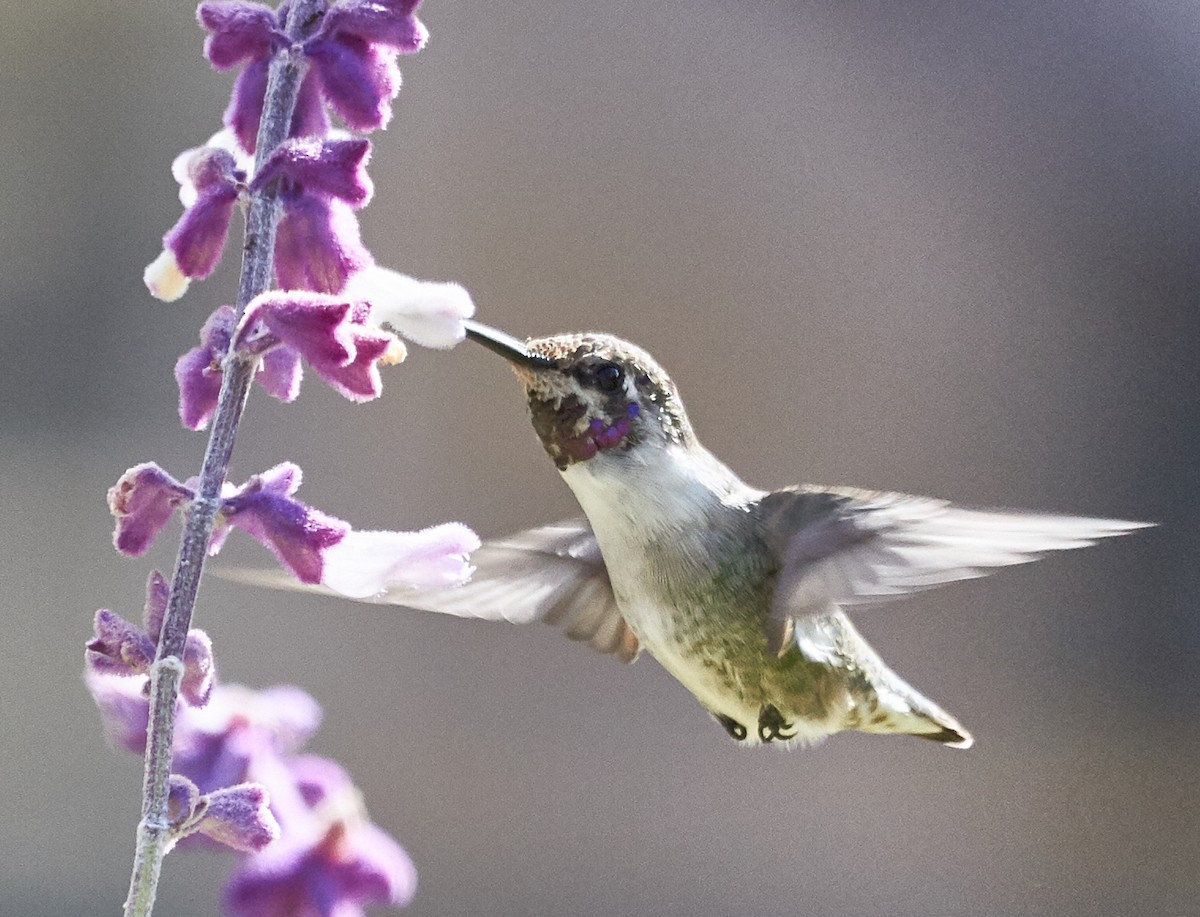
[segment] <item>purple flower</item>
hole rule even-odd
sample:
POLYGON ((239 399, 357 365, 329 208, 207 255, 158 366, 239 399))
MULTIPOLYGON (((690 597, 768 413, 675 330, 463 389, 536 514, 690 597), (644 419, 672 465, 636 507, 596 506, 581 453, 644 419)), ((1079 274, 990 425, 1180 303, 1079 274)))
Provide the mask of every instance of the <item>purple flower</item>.
POLYGON ((344 0, 329 11, 323 24, 323 34, 337 33, 358 37, 366 41, 371 41, 400 53, 415 53, 423 48, 428 39, 428 31, 414 14, 421 0, 344 0))
POLYGON ((416 53, 428 40, 428 32, 414 14, 419 0, 345 0, 329 10, 317 34, 306 43, 305 51, 320 81, 323 94, 331 106, 352 129, 365 131, 385 127, 392 116, 391 101, 400 89, 400 74, 395 61, 396 53, 416 53))
POLYGON ((367 323, 371 308, 367 304, 316 294, 293 291, 288 293, 270 292, 250 302, 234 345, 256 353, 282 345, 298 353, 322 379, 350 400, 363 401, 378 397, 383 387, 377 364, 399 362, 404 356, 403 346, 395 336, 367 323))
MULTIPOLYGON (((147 585, 147 598, 144 613, 144 628, 139 628, 107 609, 98 609, 94 621, 95 638, 86 645, 85 662, 90 670, 124 676, 147 675, 154 661, 169 593, 167 581, 156 569, 150 575, 147 585)), ((184 673, 180 688, 183 697, 194 706, 202 706, 209 700, 215 681, 215 668, 211 641, 204 631, 192 628, 187 635, 184 653, 184 673)))
POLYGON ((85 658, 86 664, 97 670, 129 675, 146 674, 154 659, 156 648, 154 643, 144 631, 107 609, 99 609, 94 618, 95 638, 86 645, 85 658))
POLYGON ((402 905, 410 901, 416 885, 416 872, 407 854, 392 838, 368 820, 360 795, 343 769, 330 760, 307 755, 287 762, 277 761, 275 778, 268 778, 268 786, 293 789, 291 793, 273 792, 273 807, 283 832, 279 841, 245 860, 231 879, 224 897, 229 910, 240 917, 350 917, 364 914, 364 904, 402 905))
POLYGON ((362 242, 354 210, 367 205, 374 190, 365 170, 371 147, 366 139, 289 140, 276 149, 255 179, 255 189, 277 180, 282 210, 275 243, 274 266, 279 286, 284 289, 302 289, 331 294, 339 293, 350 275, 374 262, 362 242))
POLYGON ((176 363, 174 373, 180 391, 179 412, 184 427, 193 430, 201 430, 207 426, 215 411, 223 376, 222 362, 229 348, 237 321, 235 309, 225 304, 214 311, 206 321, 200 332, 201 345, 181 355, 176 363))
POLYGON ((435 587, 456 585, 464 581, 473 570, 465 557, 480 545, 477 536, 462 524, 451 523, 416 532, 352 531, 348 524, 309 507, 293 497, 301 482, 300 468, 287 462, 251 479, 240 488, 231 488, 223 498, 221 533, 213 538, 217 549, 229 525, 246 531, 274 552, 282 565, 303 583, 322 584, 339 593, 354 597, 366 597, 380 593, 394 585, 435 587))
MULTIPOLYGON (((197 10, 200 24, 211 33, 205 43, 205 54, 216 70, 225 70, 246 64, 236 82, 231 100, 225 114, 225 123, 237 138, 242 149, 253 153, 262 112, 271 56, 289 44, 276 11, 257 3, 241 2, 205 2, 197 10)), ((303 136, 326 133, 329 123, 315 78, 310 74, 302 84, 290 127, 289 136, 303 136)))
POLYGON ((335 294, 340 291, 351 274, 373 263, 371 255, 362 242, 356 217, 350 207, 337 199, 299 195, 285 200, 277 232, 275 251, 275 267, 278 284, 282 289, 307 290, 335 294))
MULTIPOLYGON (((261 757, 293 754, 314 734, 321 721, 321 709, 309 694, 293 686, 278 686, 256 692, 239 685, 216 685, 207 704, 202 707, 183 705, 179 707, 174 738, 174 770, 195 783, 202 793, 250 780, 252 763, 261 757)), ((127 678, 87 667, 84 674, 86 684, 98 708, 110 742, 137 754, 144 754, 148 706, 144 679, 127 678)))
POLYGON ((280 827, 269 809, 269 794, 262 785, 249 783, 219 789, 200 797, 195 809, 194 821, 181 832, 181 836, 195 832, 229 847, 247 853, 260 851, 280 836, 280 827))
POLYGON ((180 390, 179 411, 184 427, 203 430, 216 410, 223 373, 223 361, 231 345, 241 352, 264 357, 255 379, 273 396, 286 403, 297 398, 302 377, 301 358, 307 360, 320 377, 351 401, 365 401, 379 396, 383 388, 378 365, 400 362, 406 354, 402 343, 392 335, 367 322, 370 310, 367 304, 302 292, 282 293, 275 291, 251 301, 238 331, 232 307, 222 305, 209 318, 200 332, 201 345, 183 354, 176 363, 175 376, 180 390))
POLYGON ((309 194, 338 198, 359 209, 369 203, 374 190, 366 170, 371 150, 367 139, 343 136, 335 138, 308 138, 287 140, 274 150, 255 179, 255 187, 259 189, 278 177, 284 186, 283 193, 296 193, 300 188, 309 194))
POLYGON ((117 520, 113 543, 119 552, 137 557, 146 551, 179 506, 193 498, 194 492, 174 479, 154 463, 143 463, 128 469, 109 491, 107 497, 110 510, 117 520))
POLYGON ((201 4, 197 11, 199 21, 210 33, 205 42, 205 54, 216 69, 231 69, 244 60, 262 58, 276 50, 288 46, 287 37, 280 24, 277 12, 266 5, 247 2, 214 2, 201 4))
POLYGON ((169 780, 167 813, 172 829, 184 824, 194 817, 201 798, 200 791, 192 781, 185 777, 175 774, 171 774, 169 780))
MULTIPOLYGON (((91 670, 123 676, 147 675, 154 660, 158 641, 149 639, 146 633, 107 609, 99 609, 96 614, 94 626, 96 637, 86 645, 85 662, 91 670)), ((206 633, 194 628, 187 636, 184 655, 184 673, 180 688, 182 696, 191 704, 201 706, 207 702, 216 681, 211 642, 206 633)))
MULTIPOLYGON (((425 43, 429 34, 413 13, 418 3, 413 0, 345 0, 328 9, 317 31, 303 46, 310 65, 301 87, 289 137, 324 134, 329 124, 322 100, 328 103, 353 130, 369 130, 385 126, 391 116, 391 102, 400 87, 400 75, 395 63, 396 53, 416 53, 425 43)), ((201 24, 211 33, 206 43, 205 54, 216 69, 229 69, 244 64, 224 119, 246 151, 254 151, 271 57, 287 45, 277 11, 249 2, 204 2, 197 10, 201 24)))
MULTIPOLYGON (((338 915, 360 914, 363 903, 407 903, 416 884, 412 862, 394 840, 367 819, 360 796, 343 768, 325 758, 295 755, 320 724, 320 709, 310 696, 296 687, 280 686, 262 691, 221 685, 205 708, 179 707, 168 809, 172 845, 195 834, 252 854, 231 880, 226 895, 230 909, 239 914, 338 915)), ((86 669, 84 678, 100 710, 110 739, 136 753, 144 753, 148 700, 136 680, 86 669)))
MULTIPOLYGON (((217 687, 210 704, 203 708, 180 706, 176 724, 169 808, 174 841, 196 833, 243 851, 260 850, 279 835, 279 824, 267 805, 291 812, 305 808, 303 791, 287 764, 297 750, 315 733, 321 718, 320 708, 305 691, 285 685, 257 692, 237 685, 217 687)), ((148 701, 142 686, 129 679, 87 669, 84 678, 100 710, 110 740, 136 753, 144 753, 148 701)))
POLYGON ((300 354, 291 348, 283 346, 267 351, 263 356, 262 364, 254 378, 260 383, 270 396, 285 403, 290 403, 298 397, 303 374, 300 354))
MULTIPOLYGON (((237 323, 236 314, 231 306, 226 305, 214 310, 200 331, 201 345, 180 355, 175 366, 175 376, 179 389, 179 412, 182 423, 187 429, 200 430, 206 428, 216 409, 223 377, 223 361, 228 351, 237 323)), ((298 396, 302 374, 300 354, 290 348, 281 346, 266 352, 255 378, 273 398, 290 403, 298 396)))
POLYGON ((273 397, 286 402, 296 399, 302 377, 301 358, 308 362, 318 375, 349 400, 364 401, 378 396, 383 388, 378 365, 400 362, 406 354, 402 343, 382 327, 393 330, 427 347, 451 347, 465 336, 464 322, 475 310, 468 292, 457 284, 420 281, 374 264, 353 274, 340 296, 301 292, 268 292, 250 302, 239 328, 233 308, 222 305, 206 321, 200 333, 200 345, 182 354, 174 367, 179 390, 179 413, 185 428, 205 429, 216 409, 223 375, 223 362, 231 346, 243 352, 263 355, 263 363, 255 377, 273 397))
POLYGON ((373 263, 361 240, 354 210, 367 205, 374 190, 365 169, 370 153, 369 142, 362 138, 292 139, 279 146, 252 180, 248 176, 252 163, 237 159, 235 142, 229 134, 217 133, 206 146, 180 154, 173 168, 185 212, 164 238, 164 252, 145 270, 144 279, 152 295, 171 302, 184 294, 191 279, 208 277, 219 261, 227 237, 234 206, 248 194, 259 192, 270 183, 276 183, 282 208, 274 253, 276 275, 282 288, 337 293, 351 273, 373 263))
POLYGON ((250 780, 265 782, 258 772, 258 762, 294 753, 314 734, 321 721, 321 710, 313 698, 301 689, 284 685, 256 691, 237 685, 220 686, 214 691, 212 700, 203 708, 185 708, 180 711, 175 740, 175 770, 187 776, 206 792, 250 780))
POLYGON ((144 280, 152 295, 166 301, 173 301, 184 295, 191 279, 208 277, 219 262, 227 237, 233 208, 246 189, 246 174, 230 151, 218 147, 206 146, 183 153, 176 161, 175 171, 187 209, 176 224, 164 237, 164 251, 145 269, 144 280))
MULTIPOLYGON (((378 594, 394 586, 426 587, 457 585, 473 572, 466 556, 480 545, 477 536, 462 524, 450 523, 416 532, 353 532, 349 524, 305 505, 293 497, 301 482, 301 469, 292 463, 283 463, 237 486, 226 484, 208 553, 217 554, 231 528, 240 528, 270 549, 285 568, 306 584, 320 583, 347 596, 362 597, 378 594)), ((125 553, 140 553, 146 550, 176 507, 195 496, 192 488, 181 484, 156 465, 146 464, 132 467, 110 491, 110 506, 118 519, 116 544, 125 553)))
POLYGON ((243 852, 260 851, 280 835, 279 825, 269 809, 269 797, 265 788, 258 784, 244 783, 215 790, 203 796, 193 781, 179 774, 171 774, 170 779, 168 805, 170 832, 166 853, 170 851, 178 842, 196 834, 243 852))
POLYGON ((349 524, 309 507, 292 497, 300 485, 302 475, 298 465, 283 463, 259 475, 252 476, 242 487, 230 487, 222 502, 221 518, 213 540, 213 552, 220 549, 230 526, 245 531, 273 552, 283 566, 304 583, 318 583, 322 577, 324 552, 343 539, 350 530, 349 524))

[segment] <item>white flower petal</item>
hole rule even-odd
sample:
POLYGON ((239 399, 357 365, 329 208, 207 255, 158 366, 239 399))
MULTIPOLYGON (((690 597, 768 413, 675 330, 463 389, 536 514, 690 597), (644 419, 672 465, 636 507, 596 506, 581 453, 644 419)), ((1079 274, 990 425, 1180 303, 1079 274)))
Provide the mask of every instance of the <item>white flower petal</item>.
POLYGON ((416 532, 352 531, 323 554, 322 584, 338 593, 354 598, 367 598, 380 594, 395 585, 417 588, 437 588, 457 585, 468 579, 474 568, 467 562, 467 554, 479 547, 480 541, 470 529, 460 523, 449 523, 416 532))
POLYGON ((445 349, 453 346, 465 338, 464 320, 474 315, 475 307, 467 290, 457 283, 422 281, 383 267, 371 266, 351 275, 341 294, 351 299, 368 301, 372 306, 371 319, 374 323, 387 327, 422 346, 445 349))
POLYGON ((195 187, 191 180, 189 172, 189 165, 201 148, 192 148, 183 151, 172 160, 171 171, 172 175, 179 185, 179 199, 185 209, 189 208, 195 204, 198 195, 195 187))
POLYGON ((162 301, 172 302, 177 300, 185 294, 191 280, 183 273, 173 252, 167 247, 158 257, 145 268, 143 279, 151 295, 162 301))

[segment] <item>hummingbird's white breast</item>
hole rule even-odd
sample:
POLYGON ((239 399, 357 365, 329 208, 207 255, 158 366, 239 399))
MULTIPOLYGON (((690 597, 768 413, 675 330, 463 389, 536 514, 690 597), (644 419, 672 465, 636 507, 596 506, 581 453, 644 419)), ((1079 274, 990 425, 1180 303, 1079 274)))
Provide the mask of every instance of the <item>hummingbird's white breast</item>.
MULTIPOLYGON (((600 547, 620 610, 643 647, 709 710, 749 725, 759 722, 759 685, 729 685, 745 674, 711 666, 696 650, 696 615, 702 612, 682 599, 693 583, 701 591, 716 573, 722 538, 740 532, 749 507, 762 497, 702 447, 668 446, 664 451, 655 450, 654 461, 641 461, 637 450, 618 456, 602 456, 570 466, 561 472, 588 517, 600 547)), ((802 738, 817 738, 832 730, 818 727, 802 738)), ((754 729, 749 729, 748 741, 755 742, 754 729)))

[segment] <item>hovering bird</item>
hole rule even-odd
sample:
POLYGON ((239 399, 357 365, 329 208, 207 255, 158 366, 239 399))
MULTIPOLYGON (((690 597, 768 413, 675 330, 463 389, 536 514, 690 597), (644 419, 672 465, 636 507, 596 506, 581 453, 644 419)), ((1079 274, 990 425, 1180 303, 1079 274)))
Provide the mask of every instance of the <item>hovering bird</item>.
MULTIPOLYGON (((471 558, 477 570, 467 585, 447 591, 396 589, 368 600, 470 617, 557 625, 571 638, 630 663, 643 649, 684 685, 734 740, 745 745, 809 743, 842 730, 910 735, 965 749, 974 739, 957 720, 894 673, 854 628, 844 609, 873 604, 1036 559, 1049 551, 1077 548, 1142 527, 1142 523, 959 507, 941 499, 851 488, 802 485, 768 492, 749 486, 699 442, 671 378, 646 351, 617 337, 596 333, 568 334, 522 341, 472 321, 466 334, 510 362, 525 392, 535 433, 583 509, 584 516, 485 543, 471 558)), ((281 586, 279 576, 252 574, 241 578, 281 586)))

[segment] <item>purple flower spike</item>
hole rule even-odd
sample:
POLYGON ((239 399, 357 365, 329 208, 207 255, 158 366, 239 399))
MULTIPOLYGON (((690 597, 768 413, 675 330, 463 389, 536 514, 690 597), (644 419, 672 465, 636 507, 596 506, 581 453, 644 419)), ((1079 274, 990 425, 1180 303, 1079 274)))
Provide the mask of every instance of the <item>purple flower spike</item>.
POLYGON ((217 147, 203 147, 192 152, 187 160, 186 179, 180 185, 188 190, 181 193, 184 198, 194 198, 178 222, 164 237, 164 252, 145 270, 144 279, 151 294, 166 301, 173 301, 183 295, 191 279, 209 276, 218 263, 226 241, 233 209, 245 187, 246 175, 230 151, 217 147))
POLYGON ((323 553, 343 538, 350 529, 348 524, 310 508, 291 496, 301 483, 301 471, 295 464, 284 463, 250 479, 239 488, 232 488, 223 499, 219 520, 220 538, 214 537, 214 554, 230 525, 243 530, 270 549, 284 567, 304 583, 320 583, 323 567, 323 553))
POLYGON ((276 917, 285 913, 293 917, 361 917, 367 904, 402 905, 410 901, 416 886, 416 872, 407 854, 391 837, 369 821, 357 791, 341 767, 324 759, 306 756, 288 763, 296 791, 286 801, 277 799, 275 804, 282 831, 281 839, 261 853, 248 858, 231 879, 224 896, 229 910, 240 917, 276 917))
POLYGON ((460 585, 474 570, 466 557, 480 546, 478 536, 463 524, 449 523, 416 532, 352 531, 325 552, 325 567, 321 582, 331 589, 349 597, 362 598, 378 595, 393 586, 420 588, 439 588, 460 585))
POLYGON ((471 317, 475 310, 469 293, 459 284, 421 281, 389 269, 373 265, 352 275, 342 293, 347 298, 369 302, 371 306, 371 320, 423 346, 437 348, 450 348, 465 338, 464 320, 471 317))
POLYGON ((227 352, 236 324, 236 313, 231 306, 221 306, 210 315, 200 332, 201 345, 183 354, 175 365, 175 376, 179 389, 179 413, 184 426, 192 431, 206 428, 215 412, 222 380, 222 361, 227 352))
POLYGON ((129 468, 108 492, 108 502, 111 512, 118 519, 113 541, 117 550, 125 554, 135 556, 143 554, 166 524, 177 507, 194 497, 194 492, 177 481, 154 463, 145 463, 129 468))
POLYGON ((202 812, 193 829, 213 840, 239 851, 250 853, 260 851, 280 836, 280 826, 269 810, 269 795, 263 786, 251 783, 232 786, 214 791, 201 798, 202 812))

